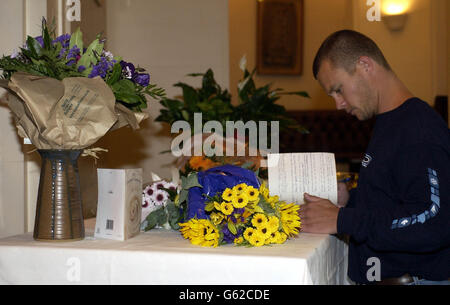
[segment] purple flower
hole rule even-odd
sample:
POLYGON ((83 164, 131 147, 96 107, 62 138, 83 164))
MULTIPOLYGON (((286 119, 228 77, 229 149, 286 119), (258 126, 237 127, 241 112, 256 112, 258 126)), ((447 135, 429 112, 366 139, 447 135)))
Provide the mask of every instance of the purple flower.
POLYGON ((76 64, 78 57, 78 56, 80 53, 79 47, 75 46, 70 49, 66 57, 67 60, 69 60, 66 65, 69 66, 76 64))
POLYGON ((59 55, 58 53, 58 58, 63 58, 67 50, 64 48, 63 47, 60 51, 59 55))
POLYGON ((72 47, 69 51, 66 58, 69 59, 75 58, 80 54, 80 50, 76 45, 72 47))
POLYGON ((128 63, 124 61, 121 61, 120 64, 122 68, 122 72, 123 72, 125 78, 132 80, 136 74, 135 67, 132 63, 128 63))
POLYGON ((148 74, 139 73, 141 74, 137 74, 133 79, 135 82, 136 83, 144 87, 148 86, 150 81, 150 75, 148 74))
POLYGON ((92 71, 88 77, 91 78, 95 78, 93 77, 99 76, 103 78, 105 78, 109 70, 112 69, 113 65, 114 64, 108 61, 107 61, 105 57, 101 57, 99 63, 96 65, 94 65, 92 71))
POLYGON ((136 70, 135 66, 131 63, 125 62, 126 61, 121 61, 120 63, 124 77, 134 82, 135 83, 140 85, 144 87, 148 86, 150 82, 150 75, 145 73, 140 73, 136 72, 136 70))
POLYGON ((78 67, 78 72, 82 72, 86 70, 86 67, 82 65, 78 67))
POLYGON ((35 40, 38 41, 38 42, 42 48, 44 47, 44 43, 43 38, 42 36, 35 37, 35 40))
POLYGON ((68 48, 70 44, 71 35, 69 34, 64 34, 58 37, 54 40, 53 39, 52 44, 59 43, 60 43, 63 48, 68 48))
POLYGON ((238 230, 236 235, 234 234, 229 230, 227 225, 224 225, 222 229, 223 237, 223 241, 227 243, 233 243, 235 239, 241 236, 243 231, 243 229, 240 229, 238 230))
POLYGON ((235 209, 234 213, 236 214, 240 214, 241 215, 245 212, 245 208, 237 208, 239 209, 235 209))

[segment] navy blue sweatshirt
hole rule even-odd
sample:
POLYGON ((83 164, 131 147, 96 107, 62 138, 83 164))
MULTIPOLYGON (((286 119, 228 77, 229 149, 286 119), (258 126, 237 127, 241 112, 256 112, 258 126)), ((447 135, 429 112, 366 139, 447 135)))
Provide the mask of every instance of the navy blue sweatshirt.
POLYGON ((429 280, 445 280, 450 278, 450 132, 444 120, 426 103, 417 98, 411 98, 394 110, 377 115, 373 134, 361 165, 358 186, 351 195, 347 207, 339 209, 338 222, 338 232, 350 235, 348 276, 357 283, 368 283, 368 272, 373 275, 374 260, 368 260, 373 257, 379 259, 381 272, 381 279, 401 276, 407 273, 413 276, 419 276, 429 280))

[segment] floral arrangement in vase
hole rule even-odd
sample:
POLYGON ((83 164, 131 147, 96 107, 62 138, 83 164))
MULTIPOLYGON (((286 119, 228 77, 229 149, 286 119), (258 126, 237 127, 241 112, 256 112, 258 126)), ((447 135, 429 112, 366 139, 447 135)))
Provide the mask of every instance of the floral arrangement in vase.
POLYGON ((6 100, 15 121, 19 136, 29 139, 37 149, 42 159, 41 174, 37 203, 34 236, 35 240, 66 241, 84 239, 84 225, 81 200, 81 193, 77 162, 82 153, 95 156, 96 148, 89 148, 107 133, 125 126, 138 130, 140 122, 148 117, 144 110, 147 106, 147 96, 157 99, 165 97, 164 89, 150 83, 150 75, 145 70, 130 63, 104 49, 104 40, 100 35, 92 42, 85 46, 82 33, 79 29, 71 34, 56 35, 43 18, 41 37, 27 37, 25 44, 10 55, 0 57, 0 86, 9 91, 6 100), (53 217, 56 213, 60 217, 53 217))

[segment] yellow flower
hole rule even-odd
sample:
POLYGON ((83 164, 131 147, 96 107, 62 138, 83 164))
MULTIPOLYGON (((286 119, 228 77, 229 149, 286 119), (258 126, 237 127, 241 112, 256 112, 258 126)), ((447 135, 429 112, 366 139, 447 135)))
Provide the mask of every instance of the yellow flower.
POLYGON ((265 243, 265 239, 263 235, 257 232, 255 232, 250 238, 248 241, 249 241, 252 246, 258 246, 256 247, 263 246, 265 243))
POLYGON ((266 198, 266 201, 270 204, 272 208, 275 208, 276 205, 279 201, 279 196, 268 196, 270 197, 266 198))
POLYGON ((234 198, 234 194, 232 190, 233 189, 227 188, 226 188, 224 192, 222 194, 222 199, 229 202, 234 198))
POLYGON ((240 193, 242 194, 237 195, 233 198, 232 203, 235 208, 242 208, 246 206, 248 202, 249 201, 247 195, 244 193, 240 193))
POLYGON ((274 231, 276 232, 272 232, 269 238, 268 237, 269 242, 273 244, 278 243, 278 242, 280 239, 280 232, 278 231, 274 231))
POLYGON ((234 210, 233 205, 231 203, 227 202, 222 202, 220 206, 222 213, 228 216, 229 215, 231 215, 234 210))
POLYGON ((269 199, 269 190, 266 186, 264 181, 260 187, 259 191, 267 201, 268 197, 269 199))
POLYGON ((250 241, 250 239, 256 231, 254 228, 249 227, 244 231, 243 236, 246 239, 244 240, 250 241))
POLYGON ((288 236, 292 236, 298 234, 301 225, 300 218, 298 214, 299 206, 293 203, 289 204, 287 204, 283 202, 281 202, 279 209, 279 210, 281 217, 280 217, 282 228, 284 232, 288 236))
POLYGON ((244 183, 240 183, 242 184, 239 184, 233 187, 233 192, 234 190, 235 194, 240 194, 246 191, 246 190, 248 186, 244 183))
POLYGON ((192 219, 187 222, 178 224, 181 226, 180 231, 185 239, 189 239, 191 243, 195 245, 199 245, 205 247, 217 247, 219 239, 219 234, 217 230, 213 224, 209 220, 203 219, 192 219))
POLYGON ((264 240, 268 239, 271 235, 271 231, 269 227, 268 223, 261 225, 258 228, 257 226, 257 231, 264 240))
POLYGON ((268 220, 268 224, 269 228, 271 231, 272 232, 278 231, 279 227, 279 221, 278 217, 274 216, 270 216, 268 220))
POLYGON ((258 199, 259 199, 259 191, 252 186, 248 186, 246 190, 246 194, 249 200, 250 201, 254 201, 258 199))
POLYGON ((210 218, 213 224, 217 226, 218 225, 223 221, 224 217, 224 215, 220 213, 211 213, 210 218))
POLYGON ((221 204, 215 201, 214 204, 214 208, 219 211, 221 211, 221 204))
POLYGON ((257 213, 253 218, 251 222, 252 222, 252 225, 258 228, 259 227, 263 225, 266 225, 268 221, 266 216, 265 215, 261 213, 257 213))
POLYGON ((280 232, 277 240, 276 243, 281 244, 283 244, 286 240, 287 239, 287 235, 285 233, 281 232, 280 232))
POLYGON ((234 244, 238 245, 242 243, 243 243, 244 240, 242 236, 234 239, 234 244))

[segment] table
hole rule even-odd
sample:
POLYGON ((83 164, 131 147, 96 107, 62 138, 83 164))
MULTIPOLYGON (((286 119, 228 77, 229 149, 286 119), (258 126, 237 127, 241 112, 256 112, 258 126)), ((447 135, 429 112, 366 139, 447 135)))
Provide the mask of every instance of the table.
POLYGON ((205 248, 193 245, 183 238, 179 232, 157 229, 139 235, 126 241, 117 241, 93 238, 93 231, 87 230, 85 240, 73 242, 42 242, 34 241, 31 233, 0 239, 0 284, 136 284, 191 285, 284 285, 313 284, 349 284, 347 277, 347 244, 334 236, 302 233, 296 238, 287 240, 285 244, 251 248, 227 245, 216 248, 205 248))

